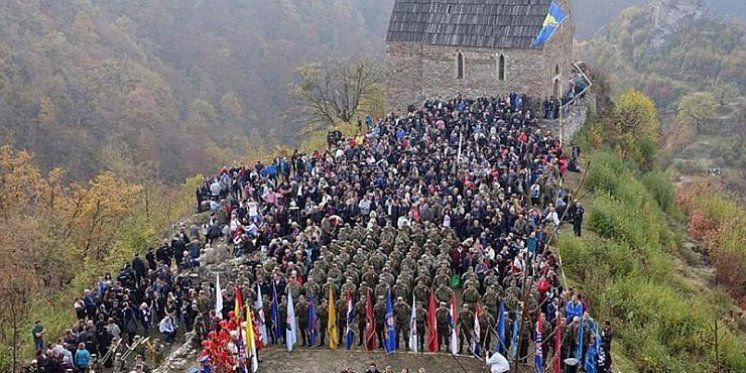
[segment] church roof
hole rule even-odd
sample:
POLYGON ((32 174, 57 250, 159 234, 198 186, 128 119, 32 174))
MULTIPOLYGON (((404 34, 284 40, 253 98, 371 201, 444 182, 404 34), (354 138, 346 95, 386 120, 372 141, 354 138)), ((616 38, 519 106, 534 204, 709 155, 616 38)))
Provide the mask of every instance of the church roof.
POLYGON ((548 11, 551 0, 396 0, 393 9, 386 38, 386 42, 411 42, 424 44, 469 47, 504 48, 532 48, 531 43, 541 28, 548 11))

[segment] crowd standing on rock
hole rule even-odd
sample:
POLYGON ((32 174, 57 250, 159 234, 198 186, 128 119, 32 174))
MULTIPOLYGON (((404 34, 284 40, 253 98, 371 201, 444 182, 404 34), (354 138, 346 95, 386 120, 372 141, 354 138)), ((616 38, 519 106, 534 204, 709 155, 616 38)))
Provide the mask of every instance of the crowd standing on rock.
POLYGON ((532 354, 537 365, 570 370, 581 366, 586 372, 610 372, 611 325, 607 323, 602 332, 588 313, 584 295, 559 283, 560 259, 548 246, 552 233, 565 221, 571 221, 579 236, 584 210, 562 183, 566 172, 575 169, 579 151, 565 156, 558 138, 537 127, 534 115, 518 93, 499 98, 431 100, 401 116, 390 114, 376 123, 365 121, 370 131, 349 138, 330 132, 327 149, 275 159, 272 163, 223 169, 196 190, 198 210, 211 212, 205 227, 192 226, 125 266, 116 278, 106 275, 74 304, 79 321, 56 342, 38 350, 37 364, 53 372, 55 366, 85 368, 70 357, 80 343, 93 354, 104 354, 115 339, 123 338, 128 344, 157 330, 165 342, 171 342, 179 330, 194 330, 203 350, 198 360, 202 371, 254 371, 260 361, 256 352, 264 346, 283 343, 291 350, 297 341, 308 348, 330 347, 363 348, 368 350, 469 353, 484 359, 498 353, 514 363, 525 363, 532 354), (210 247, 224 240, 245 268, 221 288, 219 283, 195 283, 185 271, 198 266, 204 244, 210 247))

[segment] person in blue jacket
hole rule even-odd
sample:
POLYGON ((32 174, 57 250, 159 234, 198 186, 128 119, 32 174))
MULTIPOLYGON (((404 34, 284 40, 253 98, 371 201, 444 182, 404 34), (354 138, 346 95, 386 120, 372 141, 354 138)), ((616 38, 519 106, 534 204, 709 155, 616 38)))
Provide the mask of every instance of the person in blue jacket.
POLYGON ((91 356, 90 352, 86 348, 86 344, 82 342, 78 344, 78 348, 75 353, 74 358, 74 363, 76 368, 76 372, 88 372, 90 366, 91 360, 91 356))
POLYGON ((584 312, 583 308, 583 304, 579 300, 577 294, 572 294, 572 300, 567 304, 566 309, 566 314, 565 316, 568 324, 576 317, 582 317, 584 312))

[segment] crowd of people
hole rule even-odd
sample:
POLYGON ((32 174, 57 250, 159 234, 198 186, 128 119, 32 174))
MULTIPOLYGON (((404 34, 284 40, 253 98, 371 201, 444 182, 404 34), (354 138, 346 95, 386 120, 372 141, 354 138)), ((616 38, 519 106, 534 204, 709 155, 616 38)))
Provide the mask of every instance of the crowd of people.
MULTIPOLYGON (((38 361, 56 360, 83 369, 69 355, 82 344, 93 353, 104 354, 113 339, 122 338, 131 343, 136 336, 147 336, 157 328, 165 342, 172 341, 177 330, 194 330, 203 347, 199 362, 203 371, 222 370, 251 371, 253 362, 246 350, 248 335, 254 335, 253 346, 288 343, 286 330, 293 330, 292 340, 310 348, 345 340, 351 331, 355 341, 367 349, 386 349, 387 328, 394 327, 397 350, 446 351, 490 356, 495 350, 517 362, 533 355, 555 358, 537 363, 564 369, 576 365, 599 372, 610 371, 611 325, 602 328, 589 317, 584 295, 560 283, 558 256, 547 246, 555 230, 568 221, 579 236, 584 210, 562 183, 571 163, 556 136, 539 128, 535 117, 517 94, 500 97, 428 101, 400 116, 389 114, 355 136, 329 135, 327 149, 273 159, 272 163, 222 169, 196 191, 197 209, 211 212, 205 227, 192 226, 147 255, 145 261, 137 257, 114 279, 106 274, 93 289, 87 290, 75 306, 79 322, 55 343, 39 350, 38 361), (217 293, 215 283, 196 283, 172 268, 187 269, 196 266, 201 247, 211 244, 224 239, 248 267, 217 293), (408 335, 416 333, 419 346, 407 344, 408 335), (291 309, 297 325, 286 325, 291 309), (530 342, 537 343, 537 352, 529 352, 530 342), (250 320, 252 332, 241 327, 250 320), (522 320, 533 327, 518 327, 522 320)), ((580 152, 572 152, 573 165, 580 152)))

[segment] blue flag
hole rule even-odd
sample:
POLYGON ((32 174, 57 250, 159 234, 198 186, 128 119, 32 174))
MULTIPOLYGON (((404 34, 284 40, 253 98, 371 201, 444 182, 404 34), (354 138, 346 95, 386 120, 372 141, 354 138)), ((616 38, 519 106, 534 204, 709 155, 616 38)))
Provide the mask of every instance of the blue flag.
POLYGON ((498 342, 496 352, 500 353, 504 355, 505 353, 506 342, 505 335, 505 307, 503 302, 501 302, 499 307, 499 311, 498 320, 496 328, 497 328, 498 342))
POLYGON ((515 320, 513 324, 512 335, 511 340, 510 351, 510 355, 514 360, 517 354, 519 335, 519 331, 521 320, 521 315, 517 310, 515 313, 515 320))
POLYGON ((549 40, 556 30, 566 18, 566 14, 559 5, 553 2, 550 5, 548 13, 543 23, 543 26, 531 44, 535 46, 542 44, 549 40))
POLYGON ((276 288, 273 283, 273 294, 270 312, 270 317, 272 321, 272 334, 274 338, 274 343, 278 343, 281 338, 283 331, 280 327, 280 321, 279 310, 278 297, 277 293, 276 288))
POLYGON ((317 336, 316 325, 316 318, 315 301, 312 295, 310 295, 309 298, 310 299, 307 312, 308 313, 309 333, 309 343, 312 347, 315 345, 317 336))
POLYGON ((584 330, 584 321, 582 317, 580 319, 578 334, 578 342, 576 348, 575 354, 575 358, 581 363, 582 363, 583 350, 584 330))
POLYGON ((354 321, 354 311, 353 306, 352 297, 349 290, 346 295, 347 301, 346 330, 346 349, 350 350, 354 341, 353 323, 354 321))
POLYGON ((391 295, 391 290, 389 289, 386 294, 386 298, 385 329, 385 341, 384 345, 386 353, 394 353, 396 346, 396 336, 394 318, 392 302, 391 295))

